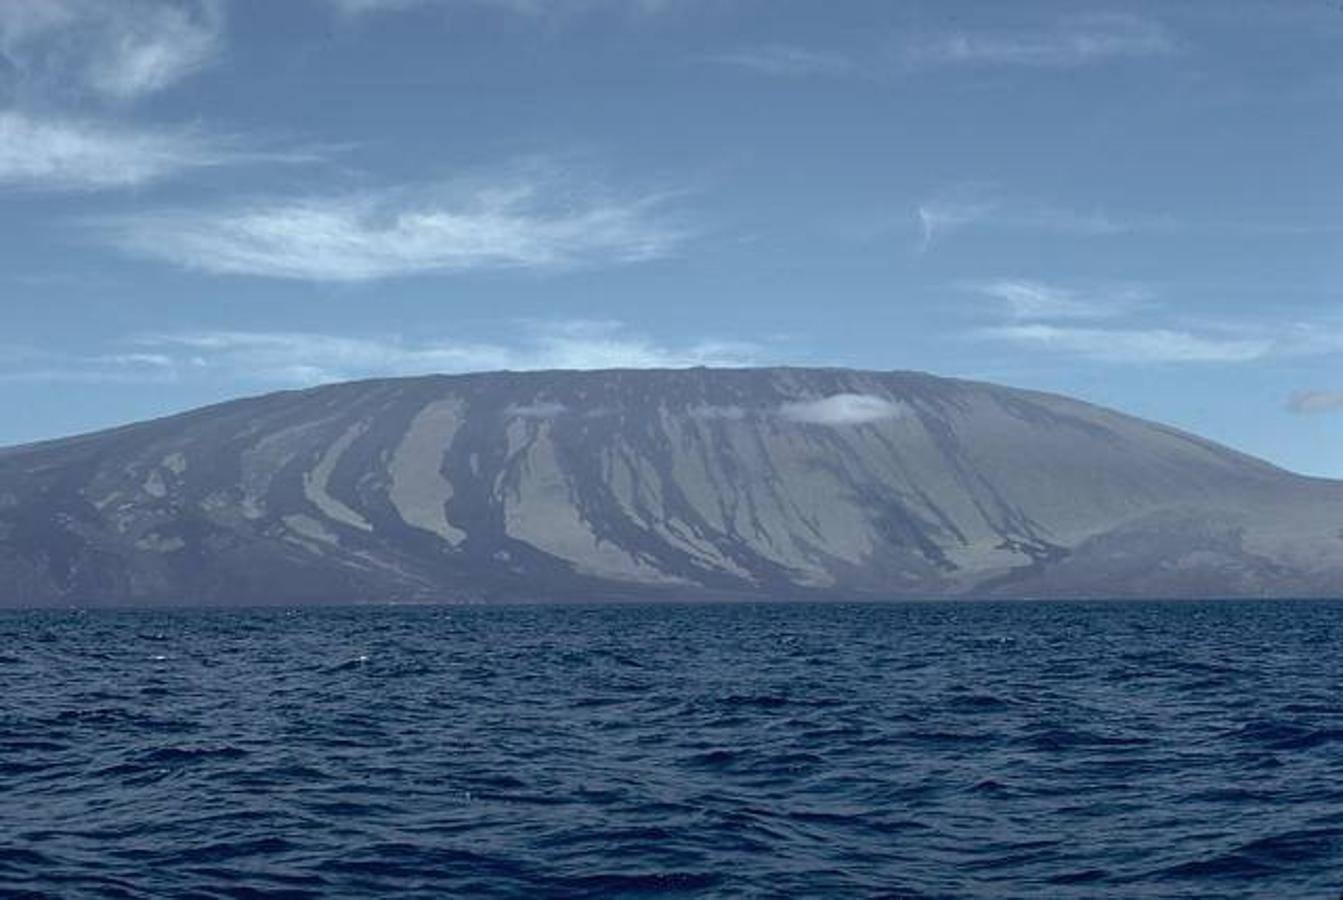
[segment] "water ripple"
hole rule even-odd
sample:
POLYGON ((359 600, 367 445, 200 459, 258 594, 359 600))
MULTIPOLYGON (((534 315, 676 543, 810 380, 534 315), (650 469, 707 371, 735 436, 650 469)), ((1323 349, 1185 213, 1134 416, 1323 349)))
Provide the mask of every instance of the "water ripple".
POLYGON ((1343 603, 1227 603, 788 605, 363 609, 0 614, 0 835, 0 896, 420 897, 789 896, 877 897, 1339 896, 1343 874, 1343 603))

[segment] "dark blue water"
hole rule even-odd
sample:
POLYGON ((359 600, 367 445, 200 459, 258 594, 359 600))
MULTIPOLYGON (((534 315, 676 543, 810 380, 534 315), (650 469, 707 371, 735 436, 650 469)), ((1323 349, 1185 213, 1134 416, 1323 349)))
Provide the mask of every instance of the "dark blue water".
POLYGON ((1185 896, 1338 897, 1343 870, 1343 603, 1225 603, 615 607, 0 614, 0 895, 65 897, 614 896, 1185 896))

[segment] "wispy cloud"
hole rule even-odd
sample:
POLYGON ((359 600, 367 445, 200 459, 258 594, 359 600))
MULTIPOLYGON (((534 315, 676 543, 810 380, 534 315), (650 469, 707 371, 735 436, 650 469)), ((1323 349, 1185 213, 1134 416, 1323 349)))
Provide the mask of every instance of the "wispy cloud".
POLYGON ((0 56, 28 87, 35 86, 60 92, 73 88, 116 100, 129 100, 167 88, 213 63, 222 48, 224 20, 221 0, 37 0, 10 0, 0 4, 0 56))
POLYGON ((1002 279, 963 286, 1004 304, 1008 323, 975 329, 968 333, 973 339, 1000 341, 1033 350, 1110 363, 1244 363, 1271 358, 1327 356, 1343 353, 1343 329, 1328 320, 1284 322, 1246 317, 1198 318, 1174 316, 1150 289, 1137 285, 1110 285, 1081 290, 1021 279, 1002 279))
POLYGON ((373 338, 298 332, 213 331, 146 336, 138 339, 141 351, 168 356, 182 371, 211 372, 231 377, 283 384, 309 384, 361 377, 502 370, 638 368, 677 368, 701 365, 746 365, 759 358, 761 349, 750 343, 706 339, 683 345, 660 343, 617 322, 551 321, 519 324, 517 337, 509 342, 448 340, 416 341, 394 336, 373 338))
POLYGON ((866 424, 897 418, 907 414, 909 410, 903 405, 878 396, 850 393, 842 393, 814 400, 793 402, 782 405, 778 413, 788 421, 834 427, 838 426, 866 424))
POLYGON ((430 4, 431 0, 326 0, 329 6, 342 14, 353 16, 394 12, 430 4))
POLYGON ((1043 68, 1072 68, 1118 59, 1168 55, 1178 50, 1178 44, 1166 29, 1157 23, 1127 15, 1074 17, 1055 26, 1032 30, 992 31, 962 31, 924 36, 907 42, 902 49, 902 60, 908 65, 919 67, 942 66, 1019 66, 1043 68))
POLYGON ((513 364, 504 367, 521 369, 660 368, 677 368, 693 366, 742 366, 757 362, 764 354, 762 347, 755 342, 707 337, 685 346, 669 346, 632 331, 619 322, 574 320, 565 322, 536 322, 527 324, 528 338, 523 350, 513 352, 513 364))
POLYGON ((1021 230, 1032 230, 1083 237, 1100 237, 1144 233, 1168 233, 1178 229, 1178 223, 1168 216, 1116 215, 1101 209, 1079 210, 1047 205, 1035 204, 1016 207, 1004 206, 992 222, 1000 227, 1021 230))
POLYGON ((99 123, 84 116, 61 115, 50 110, 85 106, 89 96, 121 104, 161 91, 212 64, 223 48, 223 0, 0 0, 0 88, 6 88, 13 106, 0 112, 0 185, 45 190, 84 190, 139 186, 183 170, 266 156, 242 153, 231 141, 206 136, 198 129, 171 130, 99 123))
POLYGON ((845 75, 854 71, 856 67, 853 61, 842 55, 795 46, 777 45, 746 47, 711 57, 712 61, 748 70, 762 75, 786 77, 827 76, 845 75))
MULTIPOLYGON (((618 322, 567 320, 517 323, 515 336, 508 341, 412 340, 396 335, 373 337, 310 332, 205 331, 140 335, 122 342, 115 351, 82 356, 50 354, 8 348, 0 357, 0 381, 56 382, 157 383, 203 379, 258 383, 273 386, 304 386, 356 378, 508 370, 639 368, 681 368, 695 366, 744 366, 758 362, 765 351, 750 342, 705 339, 682 344, 657 341, 618 322)), ((539 408, 520 409, 517 414, 534 416, 555 411, 539 408)))
POLYGON ((1269 338, 1222 337, 1164 328, 1100 328, 1068 327, 1039 323, 1030 323, 981 329, 978 334, 983 337, 1004 341, 1038 350, 1056 352, 1105 362, 1150 363, 1226 363, 1251 361, 1264 358, 1275 350, 1275 341, 1269 338))
POLYGON ((1343 412, 1343 391, 1316 390, 1299 392, 1291 396, 1287 403, 1287 409, 1293 413, 1304 414, 1343 412))
MULTIPOLYGON (((871 46, 840 52, 786 44, 747 46, 709 58, 713 61, 736 66, 762 75, 792 77, 817 76, 860 76, 884 81, 912 70, 952 67, 1021 67, 1043 69, 1070 69, 1122 59, 1170 55, 1179 51, 1179 44, 1163 25, 1131 15, 1072 16, 1055 23, 1032 28, 926 33, 906 39, 898 45, 894 55, 871 46)), ((355 5, 379 0, 351 0, 355 5)))
POLYGON ((490 8, 530 15, 561 14, 607 9, 646 14, 659 13, 684 0, 563 0, 559 2, 552 0, 324 0, 328 5, 339 13, 348 17, 355 17, 398 12, 420 8, 458 9, 479 8, 490 8))
POLYGON ((220 142, 189 131, 131 130, 104 126, 74 119, 36 119, 21 113, 0 111, 0 185, 50 190, 81 190, 138 186, 189 169, 222 164, 237 156, 220 142))
POLYGON ((167 383, 177 380, 177 362, 167 354, 141 351, 106 353, 84 356, 43 351, 19 347, 0 347, 0 383, 131 384, 167 383))
POLYGON ((1080 210, 1038 203, 1013 203, 997 198, 989 189, 972 187, 920 202, 913 209, 919 236, 918 250, 925 253, 938 241, 954 233, 971 229, 1017 232, 1036 232, 1083 238, 1094 238, 1142 234, 1165 234, 1179 229, 1179 224, 1167 216, 1117 215, 1102 209, 1080 210))
POLYGON ((1296 356, 1310 356, 1343 354, 1343 324, 1335 317, 1311 321, 1294 321, 1277 325, 1278 343, 1285 354, 1296 356))
POLYGON ((1017 279, 1001 279, 971 285, 972 289, 983 295, 1004 302, 1013 318, 1018 320, 1107 319, 1126 315, 1150 302, 1151 292, 1139 287, 1101 288, 1084 291, 1047 284, 1038 281, 1017 279))
POLYGON ((1137 212, 1116 213, 1102 208, 1081 209, 1030 201, 1012 201, 999 197, 989 188, 974 185, 915 204, 912 217, 919 234, 917 249, 925 253, 937 242, 958 232, 1035 233, 1082 239, 1129 237, 1157 238, 1184 235, 1203 235, 1240 238, 1249 237, 1282 238, 1343 232, 1343 226, 1333 221, 1298 222, 1239 220, 1200 220, 1137 212))
POLYGON ((993 202, 952 199, 935 199, 920 204, 915 208, 920 232, 919 252, 928 252, 936 239, 984 219, 996 208, 993 202))
POLYGON ((665 195, 625 201, 600 192, 585 192, 547 178, 521 178, 494 185, 457 186, 376 192, 322 198, 279 200, 211 210, 161 210, 100 219, 91 223, 99 235, 125 252, 207 272, 314 281, 355 282, 418 274, 506 268, 553 269, 585 265, 633 263, 667 256, 686 234, 661 216, 665 195))

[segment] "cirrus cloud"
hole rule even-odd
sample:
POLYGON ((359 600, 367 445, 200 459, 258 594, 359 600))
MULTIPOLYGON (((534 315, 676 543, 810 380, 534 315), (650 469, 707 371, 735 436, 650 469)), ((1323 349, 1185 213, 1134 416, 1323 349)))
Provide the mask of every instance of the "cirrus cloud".
POLYGON ((972 285, 972 290, 1005 303, 1014 319, 1106 319, 1122 316, 1149 302, 1151 294, 1144 289, 1132 286, 1081 291, 1027 279, 1000 279, 972 285))
POLYGON ((565 0, 561 3, 550 0, 326 0, 329 6, 342 15, 352 17, 403 12, 416 9, 460 9, 471 8, 494 9, 535 16, 546 14, 567 14, 599 9, 626 10, 641 14, 655 14, 663 11, 673 4, 676 0, 565 0))
MULTIPOLYGON (((358 336, 316 332, 245 331, 204 330, 138 335, 113 349, 83 356, 0 347, 0 382, 156 383, 195 380, 220 380, 280 386, 305 386, 361 378, 508 370, 685 368, 697 366, 746 366, 757 362, 764 351, 752 343, 709 338, 683 343, 659 341, 613 321, 560 320, 517 323, 508 340, 408 339, 398 335, 358 336)), ((537 407, 518 409, 519 416, 551 415, 557 410, 537 407)))
POLYGON ((760 348, 747 342, 707 339, 679 345, 656 341, 614 321, 567 320, 519 323, 512 341, 408 340, 399 336, 368 337, 302 332, 201 331, 142 336, 135 342, 140 351, 170 357, 182 371, 213 372, 231 377, 285 384, 311 384, 365 377, 509 370, 648 368, 682 368, 696 366, 747 365, 759 357, 760 348))
POLYGON ((373 192, 333 197, 274 200, 230 208, 162 210, 100 218, 88 222, 100 238, 128 253, 210 273, 325 282, 360 282, 401 276, 489 269, 556 269, 587 265, 633 263, 668 256, 685 234, 656 215, 663 197, 623 200, 601 195, 574 201, 571 191, 544 180, 524 180, 497 186, 373 192))
POLYGON ((1266 338, 1218 337, 1165 328, 1085 328, 1032 323, 982 329, 979 335, 1041 350, 1059 352, 1100 361, 1148 363, 1212 363, 1245 362, 1264 358, 1276 349, 1274 341, 1266 338))
POLYGON ((822 75, 842 75, 850 73, 854 68, 854 64, 850 59, 835 53, 787 45, 774 44, 741 48, 711 57, 712 61, 769 76, 798 77, 822 75))
POLYGON ((12 0, 0 4, 0 57, 28 84, 55 91, 82 90, 113 100, 130 100, 165 89, 210 65, 222 50, 224 18, 221 0, 39 0, 35 2, 12 0))
POLYGON ((235 153, 220 142, 191 131, 133 130, 104 126, 77 119, 37 119, 18 112, 0 112, 0 184, 38 190, 90 190, 139 186, 189 169, 219 165, 237 158, 235 153))
POLYGON ((945 66, 1014 66, 1044 68, 1073 68, 1116 59, 1170 55, 1178 49, 1178 44, 1166 29, 1157 23, 1127 15, 1094 15, 1068 19, 1052 27, 1029 30, 966 31, 926 36, 906 42, 901 55, 905 64, 916 67, 945 66))
POLYGON ((1339 412, 1343 412, 1343 391, 1314 390, 1298 392, 1290 397, 1287 403, 1287 409, 1292 412, 1300 414, 1309 414, 1339 412))

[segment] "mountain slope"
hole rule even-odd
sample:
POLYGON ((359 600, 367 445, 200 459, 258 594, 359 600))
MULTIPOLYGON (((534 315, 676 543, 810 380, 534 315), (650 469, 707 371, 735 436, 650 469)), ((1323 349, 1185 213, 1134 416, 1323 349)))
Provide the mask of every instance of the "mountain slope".
POLYGON ((356 382, 243 400, 97 434, 0 451, 0 605, 507 600, 617 596, 1192 596, 1343 595, 1343 483, 1303 478, 1181 432, 1062 397, 917 374, 796 369, 501 373, 356 382))

